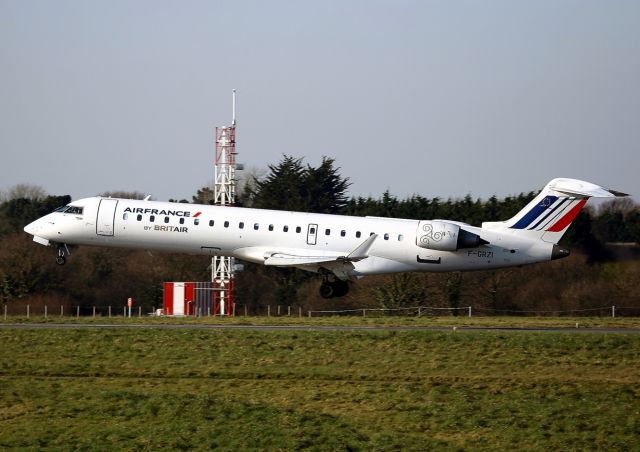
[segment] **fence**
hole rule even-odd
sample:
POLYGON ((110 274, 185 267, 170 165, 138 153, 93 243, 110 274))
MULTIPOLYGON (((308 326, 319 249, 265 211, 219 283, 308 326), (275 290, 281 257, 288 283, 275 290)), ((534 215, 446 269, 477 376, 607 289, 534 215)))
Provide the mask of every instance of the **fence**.
POLYGON ((317 315, 356 315, 365 317, 377 314, 389 315, 390 314, 409 316, 433 316, 445 314, 472 317, 472 315, 531 315, 535 316, 546 315, 559 316, 574 315, 583 316, 588 313, 592 313, 596 316, 610 316, 614 318, 621 315, 625 312, 637 315, 640 313, 640 307, 624 307, 612 305, 594 308, 566 310, 524 310, 494 309, 469 306, 452 308, 420 306, 403 308, 363 308, 343 310, 318 310, 308 311, 308 318, 317 315))
MULTIPOLYGON (((593 308, 565 310, 533 310, 499 309, 469 306, 452 308, 421 306, 397 308, 359 308, 340 310, 306 310, 306 317, 331 316, 363 316, 397 315, 414 317, 448 315, 473 317, 473 315, 488 316, 494 315, 531 316, 580 316, 591 315, 600 317, 605 316, 615 317, 625 315, 636 316, 640 315, 640 307, 633 307, 612 305, 593 308)), ((11 315, 24 315, 28 318, 32 316, 57 317, 140 317, 156 314, 155 307, 151 313, 143 313, 142 307, 132 308, 125 306, 74 306, 68 307, 62 306, 50 307, 45 305, 36 312, 27 303, 19 313, 17 307, 13 307, 11 315)), ((232 316, 246 316, 289 317, 294 316, 303 317, 303 308, 279 305, 256 308, 250 311, 247 305, 236 305, 232 316)), ((212 317, 212 312, 201 312, 197 310, 194 317, 212 317)), ((8 317, 8 306, 4 304, 4 320, 8 317)))

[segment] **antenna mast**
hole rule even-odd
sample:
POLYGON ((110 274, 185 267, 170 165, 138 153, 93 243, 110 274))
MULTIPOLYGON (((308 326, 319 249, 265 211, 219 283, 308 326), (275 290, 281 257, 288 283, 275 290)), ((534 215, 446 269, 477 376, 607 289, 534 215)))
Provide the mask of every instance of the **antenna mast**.
MULTIPOLYGON (((236 109, 236 91, 234 88, 232 98, 232 119, 231 126, 221 127, 216 127, 215 156, 214 205, 230 207, 235 205, 235 180, 236 164, 235 157, 237 153, 235 147, 236 109)), ((235 302, 234 291, 234 261, 233 257, 213 256, 211 266, 212 271, 211 278, 214 290, 214 315, 234 315, 235 311, 234 306, 235 302)))

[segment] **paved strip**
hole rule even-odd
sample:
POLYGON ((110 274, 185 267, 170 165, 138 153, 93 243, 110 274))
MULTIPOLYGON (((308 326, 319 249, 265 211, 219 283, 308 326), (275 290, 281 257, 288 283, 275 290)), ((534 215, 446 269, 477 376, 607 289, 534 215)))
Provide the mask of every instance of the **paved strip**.
POLYGON ((308 325, 268 325, 208 324, 144 324, 140 323, 124 324, 63 323, 1 323, 0 329, 130 329, 134 328, 151 329, 209 329, 232 330, 303 331, 475 331, 498 332, 543 332, 566 333, 617 333, 640 334, 640 328, 592 328, 552 327, 506 327, 484 326, 374 326, 308 325))

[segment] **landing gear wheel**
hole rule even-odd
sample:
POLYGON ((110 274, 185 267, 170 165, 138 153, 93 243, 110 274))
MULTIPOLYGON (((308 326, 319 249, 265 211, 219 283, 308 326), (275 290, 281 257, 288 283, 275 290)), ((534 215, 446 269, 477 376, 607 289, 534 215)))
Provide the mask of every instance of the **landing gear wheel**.
POLYGON ((348 282, 337 279, 334 281, 330 281, 326 280, 321 284, 320 289, 320 294, 322 298, 328 299, 337 297, 341 297, 347 294, 349 290, 348 282))
POLYGON ((69 253, 67 246, 64 244, 58 246, 57 251, 58 251, 58 255, 56 258, 56 263, 59 265, 63 265, 66 263, 65 252, 65 248, 69 253))
POLYGON ((321 297, 325 299, 329 299, 333 297, 334 295, 334 288, 332 284, 327 281, 326 281, 321 284, 319 292, 320 292, 321 297))
POLYGON ((349 289, 349 286, 347 281, 343 281, 338 279, 338 280, 334 281, 333 286, 334 292, 333 296, 336 297, 340 297, 344 296, 348 293, 349 289))

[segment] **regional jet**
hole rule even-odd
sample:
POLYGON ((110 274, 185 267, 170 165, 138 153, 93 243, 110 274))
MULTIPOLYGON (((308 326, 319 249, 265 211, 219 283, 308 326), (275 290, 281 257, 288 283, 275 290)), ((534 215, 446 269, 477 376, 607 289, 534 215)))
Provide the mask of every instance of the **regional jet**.
POLYGON ((565 178, 557 178, 549 182, 529 204, 511 219, 499 222, 485 222, 479 227, 456 221, 444 220, 418 220, 372 217, 360 217, 231 207, 95 197, 74 201, 24 227, 36 243, 57 248, 57 264, 64 264, 69 250, 68 245, 88 245, 131 248, 197 254, 228 256, 269 266, 294 267, 318 273, 324 277, 319 291, 323 298, 340 297, 348 292, 350 279, 369 275, 402 272, 438 272, 484 270, 538 263, 568 256, 570 252, 557 244, 590 197, 610 198, 628 195, 587 182, 565 178))

